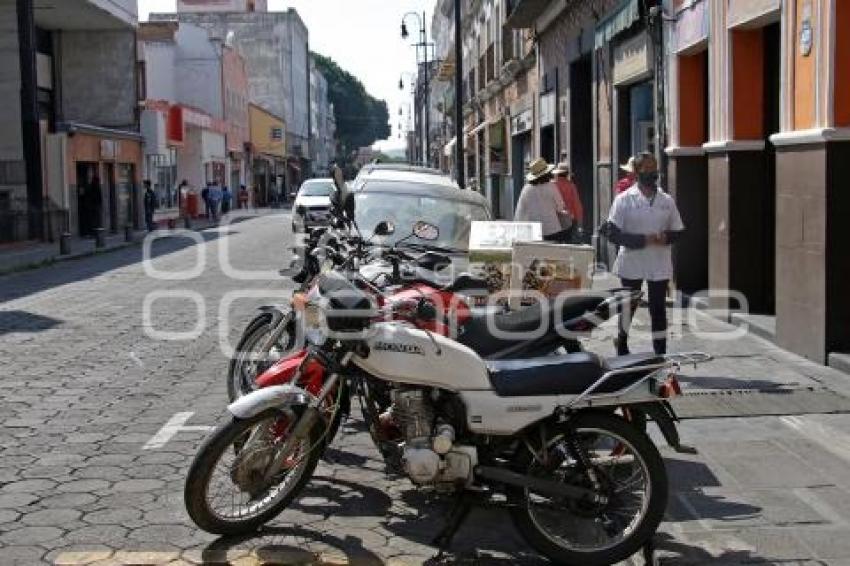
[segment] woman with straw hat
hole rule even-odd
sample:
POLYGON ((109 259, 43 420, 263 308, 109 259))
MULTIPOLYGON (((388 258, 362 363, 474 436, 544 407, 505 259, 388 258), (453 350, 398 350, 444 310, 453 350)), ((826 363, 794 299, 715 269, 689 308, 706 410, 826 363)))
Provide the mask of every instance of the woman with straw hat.
POLYGON ((626 174, 617 183, 615 189, 615 194, 619 194, 631 188, 636 183, 635 164, 635 157, 633 156, 629 158, 626 164, 620 166, 620 169, 626 174))
POLYGON ((545 241, 568 242, 573 219, 567 210, 563 198, 552 180, 555 166, 548 164, 543 158, 538 158, 529 165, 529 171, 526 177, 527 183, 523 188, 518 202, 514 220, 530 222, 541 222, 545 241))

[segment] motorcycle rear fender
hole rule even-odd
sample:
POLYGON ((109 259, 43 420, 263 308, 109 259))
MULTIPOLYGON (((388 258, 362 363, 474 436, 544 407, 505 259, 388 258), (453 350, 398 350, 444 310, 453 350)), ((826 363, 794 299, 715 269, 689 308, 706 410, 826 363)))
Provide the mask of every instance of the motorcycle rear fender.
POLYGON ((270 409, 281 408, 297 405, 307 405, 312 397, 307 391, 290 384, 286 384, 257 390, 240 398, 228 406, 228 411, 235 417, 239 419, 248 419, 256 416, 270 409))

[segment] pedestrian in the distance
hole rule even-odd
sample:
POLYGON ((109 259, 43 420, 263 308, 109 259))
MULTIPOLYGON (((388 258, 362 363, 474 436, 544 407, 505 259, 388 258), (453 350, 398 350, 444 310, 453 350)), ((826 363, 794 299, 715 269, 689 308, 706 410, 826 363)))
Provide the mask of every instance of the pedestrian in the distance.
POLYGON ((204 204, 205 210, 205 216, 207 220, 211 220, 210 192, 211 182, 207 182, 206 186, 201 190, 201 198, 204 204))
POLYGON ((151 186, 151 181, 147 180, 143 181, 144 189, 143 199, 145 222, 147 230, 151 232, 155 230, 154 217, 154 213, 157 207, 157 197, 151 186))
POLYGON ((221 210, 222 216, 227 214, 231 211, 232 196, 233 196, 231 192, 227 186, 224 186, 222 190, 221 199, 221 210))
MULTIPOLYGON (((612 271, 620 278, 624 287, 634 290, 642 290, 643 282, 647 283, 654 352, 659 355, 666 354, 667 332, 666 299, 669 281, 673 275, 672 246, 682 235, 685 228, 673 198, 658 186, 659 173, 656 159, 651 153, 641 153, 633 162, 637 181, 635 185, 618 195, 612 205, 608 220, 599 231, 620 248, 612 271)), ((620 317, 618 337, 615 342, 618 355, 628 355, 628 334, 631 317, 628 313, 620 317)))
POLYGON ((209 189, 209 194, 208 196, 212 222, 218 222, 219 207, 222 199, 222 191, 217 183, 212 183, 209 189))
POLYGON ((554 181, 565 204, 566 209, 570 214, 573 220, 572 226, 568 229, 569 233, 569 241, 574 241, 578 237, 581 230, 584 216, 584 211, 577 187, 573 179, 569 165, 565 162, 560 162, 553 171, 554 181))
POLYGON ((240 209, 247 209, 249 206, 249 194, 245 185, 241 185, 239 190, 238 201, 238 205, 240 209))
POLYGON ((620 170, 626 174, 617 182, 615 189, 615 194, 620 194, 634 185, 636 180, 635 171, 635 157, 630 157, 626 164, 620 166, 620 170))
POLYGON ((189 190, 189 186, 188 181, 184 179, 180 183, 177 188, 177 202, 178 208, 182 212, 187 194, 189 190))
POLYGON ((569 241, 570 231, 573 222, 573 218, 566 208, 563 198, 554 183, 552 173, 556 166, 548 164, 543 158, 538 158, 529 165, 529 170, 526 177, 527 183, 522 190, 517 205, 515 216, 515 221, 536 222, 541 222, 544 240, 565 243, 569 241))

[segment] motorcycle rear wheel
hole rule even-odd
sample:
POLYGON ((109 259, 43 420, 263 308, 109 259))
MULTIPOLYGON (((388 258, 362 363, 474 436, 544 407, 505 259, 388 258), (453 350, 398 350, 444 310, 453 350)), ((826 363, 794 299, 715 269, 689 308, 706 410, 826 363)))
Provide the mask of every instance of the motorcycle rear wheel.
MULTIPOLYGON (((262 312, 249 323, 242 335, 228 366, 227 383, 229 400, 232 402, 256 390, 255 380, 273 361, 270 351, 260 351, 261 346, 268 336, 274 329, 273 325, 278 318, 270 312, 262 312)), ((291 328, 287 328, 276 345, 283 353, 292 346, 294 339, 291 328)))
MULTIPOLYGON (((322 440, 323 426, 314 426, 307 438, 303 439, 304 451, 280 482, 267 487, 268 492, 286 482, 285 488, 273 495, 267 495, 268 502, 243 514, 227 515, 216 510, 210 499, 219 495, 221 488, 211 495, 211 481, 216 471, 225 471, 232 484, 233 464, 229 467, 221 463, 231 453, 235 462, 244 447, 249 434, 270 421, 276 421, 282 414, 274 410, 269 410, 249 419, 238 419, 232 416, 216 428, 204 442, 195 457, 188 472, 184 492, 184 501, 189 516, 198 527, 209 533, 228 536, 252 533, 285 510, 312 477, 324 447, 322 440), (295 477, 288 476, 295 471, 295 477)), ((231 492, 231 508, 235 497, 231 492)), ((251 496, 246 505, 258 496, 251 496)), ((245 496, 240 493, 240 501, 245 496)))
MULTIPOLYGON (((666 469, 660 454, 648 436, 617 416, 599 413, 589 413, 575 417, 571 424, 577 439, 587 448, 586 452, 603 483, 603 493, 609 500, 605 504, 577 501, 559 501, 555 498, 537 495, 525 488, 510 488, 508 494, 512 516, 516 526, 527 541, 539 552, 558 564, 581 566, 609 565, 625 560, 640 550, 652 538, 661 522, 667 505, 668 489, 666 469), (618 483, 616 476, 621 468, 627 476, 623 483, 618 483), (633 485, 639 493, 631 493, 633 485), (629 501, 635 509, 629 510, 629 501)), ((539 460, 525 450, 516 458, 517 470, 522 473, 555 477, 571 484, 590 487, 586 475, 574 461, 572 470, 566 465, 571 459, 564 455, 564 444, 570 433, 566 427, 551 429, 551 438, 547 446, 548 457, 558 464, 555 470, 545 470, 539 460)))

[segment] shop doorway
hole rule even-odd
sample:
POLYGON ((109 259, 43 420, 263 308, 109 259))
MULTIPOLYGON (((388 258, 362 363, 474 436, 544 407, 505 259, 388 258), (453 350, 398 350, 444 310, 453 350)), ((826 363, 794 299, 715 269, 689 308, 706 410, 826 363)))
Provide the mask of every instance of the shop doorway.
POLYGON ((584 209, 583 224, 587 235, 592 234, 595 224, 594 215, 593 134, 592 83, 592 61, 589 54, 570 65, 570 113, 569 117, 570 139, 570 150, 569 159, 573 175, 584 209))
POLYGON ((100 218, 102 207, 102 196, 101 187, 97 175, 98 163, 86 162, 78 162, 76 166, 77 188, 77 195, 76 202, 77 206, 78 232, 79 236, 86 237, 93 236, 96 228, 100 227, 100 218))
POLYGON ((555 154, 555 126, 553 125, 542 127, 540 131, 541 157, 549 163, 556 163, 555 154))
MULTIPOLYGON (((691 296, 709 288, 709 235, 708 162, 706 156, 696 150, 693 155, 682 155, 670 158, 670 189, 675 191, 674 196, 686 230, 686 236, 673 248, 676 286, 680 291, 691 296)), ((709 121, 708 98, 708 50, 678 56, 678 65, 679 143, 681 147, 699 149, 708 141, 709 121)))
POLYGON ((118 229, 118 207, 116 186, 115 179, 115 166, 111 163, 104 164, 104 172, 103 187, 108 200, 109 228, 111 233, 117 233, 118 229))
POLYGON ((764 184, 764 200, 761 207, 762 219, 761 229, 762 233, 760 255, 763 259, 761 267, 763 275, 761 308, 765 314, 775 314, 776 290, 776 150, 769 137, 780 131, 781 61, 780 53, 781 47, 781 24, 777 22, 764 28, 764 44, 763 48, 764 64, 764 125, 765 147, 764 184))
POLYGON ((531 160, 532 140, 530 131, 513 137, 512 144, 512 166, 513 188, 513 207, 512 214, 516 207, 520 194, 525 183, 525 176, 527 168, 531 160))

